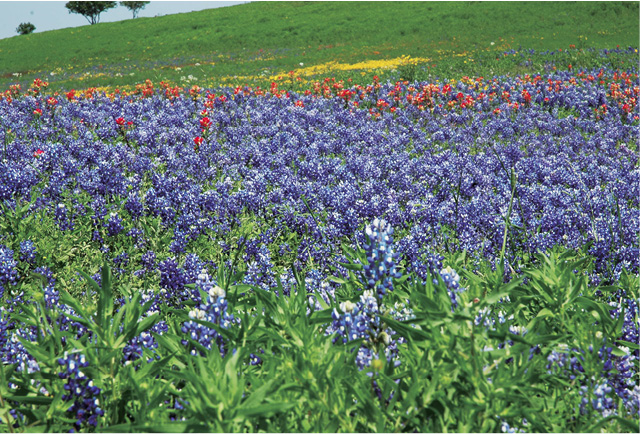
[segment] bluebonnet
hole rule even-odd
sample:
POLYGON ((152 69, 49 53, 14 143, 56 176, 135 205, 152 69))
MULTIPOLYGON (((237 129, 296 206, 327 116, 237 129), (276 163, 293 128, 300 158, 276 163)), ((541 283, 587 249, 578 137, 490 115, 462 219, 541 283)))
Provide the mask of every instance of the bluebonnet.
POLYGON ((107 230, 109 236, 115 236, 124 230, 124 226, 122 225, 123 221, 121 217, 116 213, 111 213, 108 221, 106 226, 107 230))
POLYGON ((260 243, 260 247, 253 252, 245 254, 245 260, 247 264, 247 270, 243 280, 245 284, 255 285, 267 290, 275 286, 274 269, 269 249, 264 245, 260 243))
POLYGON ((127 197, 127 201, 125 203, 124 208, 127 210, 134 220, 142 216, 144 211, 144 206, 140 200, 138 195, 134 192, 130 192, 127 197))
MULTIPOLYGON (((151 333, 152 332, 161 335, 165 333, 169 330, 168 325, 165 321, 161 320, 154 325, 149 331, 141 332, 140 336, 135 336, 125 347, 123 350, 123 363, 128 364, 137 360, 143 356, 143 350, 147 349, 153 352, 159 345, 151 333)), ((143 317, 146 317, 158 313, 153 308, 145 313, 143 317)), ((155 359, 151 358, 146 359, 148 363, 153 361, 155 359)), ((159 358, 157 354, 155 358, 159 358)))
POLYGON ((393 241, 391 237, 393 233, 393 228, 384 220, 380 220, 375 218, 370 226, 367 226, 365 232, 368 239, 364 246, 366 251, 368 264, 363 265, 366 282, 369 288, 375 289, 377 295, 380 299, 389 291, 393 291, 393 283, 392 279, 401 277, 401 273, 396 268, 396 263, 398 259, 398 255, 393 251, 393 241))
MULTIPOLYGON (((457 271, 443 267, 443 259, 432 252, 465 249, 472 260, 494 259, 500 252, 510 185, 502 165, 517 172, 518 205, 514 210, 505 260, 517 271, 518 255, 561 246, 577 250, 587 245, 596 262, 592 277, 602 284, 615 283, 625 271, 637 274, 640 180, 634 148, 637 126, 629 123, 637 111, 625 115, 606 87, 585 77, 600 71, 549 72, 534 82, 523 77, 502 77, 479 84, 456 83, 454 93, 443 92, 445 83, 402 84, 382 84, 378 91, 363 95, 362 105, 375 106, 378 97, 400 88, 396 115, 371 120, 365 111, 344 109, 344 100, 305 97, 305 110, 291 110, 291 102, 248 93, 227 106, 218 102, 212 120, 219 126, 207 152, 189 152, 199 130, 195 122, 185 122, 198 108, 189 98, 178 98, 169 103, 160 96, 110 100, 104 95, 74 103, 61 102, 55 121, 76 129, 72 137, 51 127, 23 129, 27 104, 2 104, 3 117, 17 136, 0 167, 0 201, 36 194, 35 209, 50 213, 63 231, 73 228, 73 216, 85 212, 72 196, 68 210, 55 208, 66 195, 88 195, 95 242, 102 246, 108 237, 122 233, 126 214, 141 228, 146 217, 161 217, 162 230, 174 235, 168 260, 165 247, 146 245, 139 227, 127 233, 137 252, 127 251, 153 282, 159 273, 161 290, 144 295, 155 302, 151 310, 160 312, 165 303, 181 308, 187 299, 199 304, 194 317, 229 308, 219 297, 207 301, 184 286, 197 281, 205 262, 192 254, 202 240, 221 247, 225 256, 237 245, 228 237, 247 214, 291 233, 296 242, 271 233, 250 240, 245 253, 246 281, 273 290, 282 262, 270 253, 277 242, 292 259, 295 268, 307 272, 305 281, 310 297, 310 312, 334 300, 338 285, 327 281, 327 268, 334 267, 335 274, 345 277, 348 271, 340 265, 340 243, 356 240, 367 249, 368 262, 363 282, 371 293, 335 311, 330 328, 340 342, 355 336, 366 344, 358 349, 358 366, 365 366, 376 357, 390 357, 402 340, 380 325, 382 310, 395 318, 410 318, 410 306, 385 307, 384 303, 402 262, 423 281, 430 279, 439 291, 441 278, 455 307, 462 289, 457 271), (117 113, 137 124, 128 134, 129 143, 110 144, 117 134, 111 121, 117 113), (422 86, 437 90, 423 111, 403 97, 422 93, 422 86), (473 106, 446 109, 457 91, 478 98, 473 106), (21 152, 17 143, 37 143, 45 151, 35 162, 30 152, 21 152), (505 89, 524 107, 517 110, 499 97, 505 89), (375 217, 380 218, 367 235, 359 231, 375 217), (593 111, 606 102, 609 113, 604 118, 593 111), (375 353, 374 346, 385 347, 384 355, 375 353), (524 100, 523 89, 532 96, 530 104, 524 100), (562 119, 561 112, 576 114, 562 119), (307 271, 311 260, 316 269, 307 271)), ((631 383, 637 370, 637 349, 617 358, 611 351, 598 349, 604 375, 599 384, 600 407, 609 411, 607 398, 619 397, 630 412, 638 412, 638 386, 631 383)), ((556 348, 545 362, 550 373, 583 382, 583 349, 556 348)), ((626 293, 617 297, 611 311, 624 309, 622 334, 616 340, 638 341, 637 303, 626 293)), ((14 363, 26 354, 16 343, 21 328, 4 317, 0 325, 3 360, 14 363)), ((499 303, 477 315, 476 324, 491 328, 513 321, 499 303)), ((13 252, 3 246, 0 285, 10 286, 18 280, 13 252)), ((146 334, 131 341, 122 358, 132 360, 155 345, 146 334)), ((635 75, 626 83, 605 66, 602 81, 619 83, 624 93, 639 85, 635 75)), ((53 272, 44 292, 47 307, 59 303, 53 272)), ((212 346, 219 343, 208 328, 192 323, 197 338, 212 346)), ((295 280, 290 272, 283 280, 283 297, 295 290, 295 280)), ((86 332, 80 325, 62 321, 59 327, 81 336, 86 332)), ((216 284, 208 277, 197 284, 208 293, 216 284)), ((125 274, 129 268, 123 255, 116 258, 125 274)), ((20 261, 33 258, 20 246, 20 261)), ((6 300, 11 309, 20 303, 6 300)))
POLYGON ((142 229, 136 228, 132 228, 127 232, 127 236, 131 237, 134 242, 135 247, 136 249, 140 249, 144 248, 145 244, 144 232, 142 229))
POLYGON ((398 341, 394 331, 386 327, 380 316, 389 313, 384 305, 379 305, 379 300, 372 290, 364 290, 359 300, 355 303, 348 301, 340 303, 340 311, 334 308, 331 315, 333 320, 330 326, 326 328, 326 333, 334 336, 333 341, 346 343, 363 338, 363 345, 357 348, 356 365, 361 369, 369 366, 372 360, 383 357, 390 361, 396 359, 398 351, 397 345, 398 341))
MULTIPOLYGON (((500 427, 501 432, 506 433, 523 433, 527 432, 522 428, 519 428, 513 427, 505 420, 498 418, 501 420, 500 427)), ((522 419, 522 425, 526 426, 528 424, 526 419, 522 419)))
POLYGON ((35 268, 34 272, 41 275, 46 278, 47 282, 43 289, 44 293, 44 299, 46 307, 51 308, 58 305, 59 299, 59 292, 55 288, 56 280, 51 270, 46 266, 35 268))
POLYGON ((608 396, 612 391, 612 389, 605 381, 601 380, 593 384, 593 388, 590 395, 589 387, 585 385, 580 387, 580 395, 582 396, 580 408, 580 414, 586 414, 593 410, 599 412, 604 417, 606 417, 615 414, 614 403, 613 399, 608 396))
POLYGON ((120 253, 120 254, 113 258, 114 268, 115 266, 114 271, 119 274, 121 274, 125 272, 124 268, 128 265, 129 261, 129 255, 125 252, 120 253))
POLYGON ((35 263, 36 257, 36 247, 33 241, 29 240, 25 240, 20 243, 20 260, 28 263, 32 265, 35 263))
POLYGON ((98 423, 98 418, 104 415, 104 412, 100 406, 100 397, 101 389, 94 385, 93 380, 86 375, 83 369, 90 366, 84 355, 80 353, 65 353, 64 357, 58 359, 58 364, 62 367, 62 371, 58 374, 60 378, 66 380, 64 387, 65 392, 62 398, 63 401, 70 402, 71 406, 66 410, 77 420, 73 423, 77 430, 90 426, 96 427, 98 423))
POLYGON ((160 286, 170 291, 175 294, 181 292, 187 282, 183 270, 179 268, 178 263, 174 258, 169 258, 157 264, 160 271, 160 286))
MULTIPOLYGON (((198 277, 197 286, 207 293, 205 299, 195 308, 189 312, 189 316, 192 320, 183 323, 181 331, 192 340, 203 346, 207 350, 217 347, 221 354, 225 355, 229 350, 223 337, 214 329, 193 321, 193 319, 204 321, 218 325, 223 328, 229 328, 238 321, 232 314, 228 312, 228 304, 226 298, 226 292, 212 281, 204 269, 198 277)), ((192 355, 197 355, 201 352, 195 347, 190 350, 192 355)), ((190 344, 186 339, 182 341, 185 346, 190 344)))
POLYGON ((140 261, 144 268, 145 273, 146 272, 150 272, 154 270, 156 266, 156 257, 155 252, 154 252, 150 250, 148 251, 142 255, 140 261))
POLYGON ((17 262, 14 258, 14 251, 3 245, 0 245, 0 298, 4 292, 6 286, 16 284, 18 278, 17 267, 17 262))
POLYGON ((68 215, 66 206, 62 203, 58 203, 56 207, 54 216, 55 220, 59 227, 61 231, 73 230, 74 224, 70 216, 68 215))

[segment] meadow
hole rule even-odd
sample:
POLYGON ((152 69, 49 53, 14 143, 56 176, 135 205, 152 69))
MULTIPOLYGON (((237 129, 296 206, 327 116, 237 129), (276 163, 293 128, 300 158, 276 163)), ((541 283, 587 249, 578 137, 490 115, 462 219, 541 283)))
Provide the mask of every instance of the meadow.
MULTIPOLYGON (((545 53, 575 45, 579 49, 611 49, 638 45, 638 2, 501 2, 308 2, 255 2, 236 6, 153 18, 141 18, 0 39, 0 89, 6 89, 12 84, 21 84, 25 89, 37 78, 49 81, 51 91, 91 88, 130 90, 146 79, 184 87, 194 84, 204 87, 251 85, 268 86, 274 79, 291 71, 324 64, 327 71, 333 64, 352 65, 367 61, 367 66, 357 71, 351 70, 363 83, 378 74, 386 82, 388 72, 400 65, 403 55, 416 59, 425 70, 422 74, 407 79, 427 80, 431 77, 458 79, 464 76, 497 76, 507 73, 538 73, 544 64, 524 64, 514 68, 495 59, 504 52, 523 48, 545 53), (239 26, 239 22, 252 24, 239 26)), ((341 76, 342 70, 335 68, 328 73, 319 71, 318 76, 341 76)), ((595 53, 590 63, 595 68, 599 56, 595 53)))
MULTIPOLYGON (((631 3, 523 4, 533 14, 556 10, 553 27, 539 27, 536 41, 548 40, 566 24, 592 30, 564 34, 562 46, 497 47, 516 33, 508 29, 475 40, 455 41, 445 30, 480 18, 460 5, 448 3, 396 3, 396 9, 432 7, 437 13, 456 12, 450 22, 440 16, 442 39, 455 48, 445 53, 410 44, 372 58, 358 53, 356 19, 350 44, 294 68, 290 53, 268 71, 230 61, 226 72, 189 82, 153 75, 162 55, 136 56, 136 74, 149 73, 149 79, 115 85, 98 72, 78 81, 64 67, 69 58, 60 57, 61 74, 6 85, 0 103, 0 428, 10 432, 631 432, 640 430, 639 340, 640 172, 638 165, 639 111, 638 47, 618 44, 639 29, 593 32, 603 13, 617 16, 623 30, 631 3)), ((342 3, 256 4, 201 13, 268 20, 283 10, 298 24, 312 7, 329 17, 342 3)), ((493 8, 498 16, 513 16, 513 4, 466 4, 466 8, 493 8)), ((376 24, 390 4, 374 3, 368 21, 376 24)), ((306 40, 332 38, 292 24, 306 40)), ((368 39, 376 52, 384 53, 383 30, 381 40, 368 39)), ((417 23, 415 41, 427 40, 417 23)), ((99 32, 108 26, 65 31, 99 32)), ((246 41, 257 49, 266 39, 246 41)), ((110 26, 135 26, 135 20, 110 26)))

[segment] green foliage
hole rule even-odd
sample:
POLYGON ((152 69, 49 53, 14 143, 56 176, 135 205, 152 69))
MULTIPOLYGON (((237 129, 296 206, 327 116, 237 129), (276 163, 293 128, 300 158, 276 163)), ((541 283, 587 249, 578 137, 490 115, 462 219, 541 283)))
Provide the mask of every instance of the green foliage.
MULTIPOLYGON (((584 273, 593 265, 581 252, 555 250, 537 256, 522 278, 506 282, 500 272, 483 263, 480 273, 464 272, 467 291, 458 294, 458 308, 454 309, 441 280, 423 282, 411 274, 394 280, 395 291, 388 294, 387 305, 408 300, 413 312, 412 318, 401 322, 385 314, 381 318, 389 332, 405 338, 399 349, 398 364, 383 358, 360 372, 354 360, 362 340, 339 346, 325 331, 331 319, 331 307, 308 314, 309 300, 303 276, 298 274, 290 296, 283 296, 237 283, 242 276, 221 270, 228 293, 237 293, 229 307, 240 321, 231 329, 216 328, 235 350, 222 357, 216 346, 196 357, 183 342, 181 323, 189 318, 186 308, 144 316, 149 307, 140 302, 140 290, 134 290, 116 312, 114 302, 115 280, 107 263, 102 266, 101 286, 81 271, 88 293, 95 293, 95 304, 88 304, 64 291, 60 300, 74 312, 70 318, 91 332, 76 341, 71 330, 62 332, 54 325, 63 312, 46 307, 40 290, 30 289, 31 302, 12 318, 38 330, 36 342, 20 341, 39 363, 40 370, 29 375, 11 365, 0 369, 0 419, 14 422, 20 430, 66 431, 72 421, 66 411, 69 404, 61 400, 62 388, 57 360, 66 353, 81 352, 90 362, 86 372, 102 390, 100 399, 105 412, 98 429, 113 432, 255 432, 393 432, 397 431, 442 432, 500 432, 502 423, 535 432, 633 431, 633 422, 623 415, 602 418, 593 413, 576 416, 582 397, 568 380, 548 373, 547 357, 558 348, 597 348, 603 337, 615 339, 621 326, 609 318, 606 306, 595 300, 584 273), (132 363, 122 364, 123 349, 130 339, 163 319, 170 325, 167 333, 151 333, 160 346, 132 363), (514 320, 487 328, 478 318, 498 318, 499 314, 514 320), (11 407, 22 415, 19 421, 7 412, 11 407), (262 363, 250 364, 257 354, 262 363), (174 420, 178 412, 184 419, 174 420)), ((583 379, 602 373, 602 362, 595 351, 582 353, 583 379)), ((343 284, 358 293, 360 276, 357 269, 343 284)), ((354 250, 346 254, 356 261, 364 252, 354 250)), ((455 256, 454 263, 465 263, 464 255, 455 256)))
POLYGON ((118 3, 120 4, 120 5, 125 7, 131 11, 134 19, 138 17, 137 16, 140 10, 144 9, 145 6, 151 2, 147 1, 122 1, 118 3))
POLYGON ((21 35, 25 35, 30 34, 34 32, 36 28, 32 23, 28 22, 19 24, 15 32, 21 35))
POLYGON ((70 1, 65 4, 65 8, 69 9, 69 13, 73 13, 83 15, 88 20, 91 25, 95 24, 99 22, 99 17, 101 13, 116 6, 116 1, 70 1))
MULTIPOLYGON (((544 71, 549 56, 502 56, 502 52, 519 46, 540 51, 566 49, 572 44, 577 47, 573 54, 560 56, 562 64, 591 68, 610 60, 580 48, 605 48, 638 46, 638 2, 356 2, 352 3, 314 2, 255 2, 230 7, 152 18, 147 18, 39 33, 30 38, 15 38, 0 40, 0 76, 0 90, 17 81, 11 73, 23 73, 20 82, 25 89, 36 77, 48 76, 51 89, 66 89, 108 85, 118 87, 139 83, 148 78, 155 82, 163 80, 181 84, 181 78, 193 74, 202 88, 203 82, 219 84, 222 77, 247 76, 252 80, 298 69, 327 62, 352 63, 394 58, 404 55, 432 59, 428 62, 400 68, 400 78, 423 80, 432 77, 458 78, 463 76, 515 74, 544 71), (102 74, 92 75, 98 57, 102 74), (252 26, 238 26, 237 22, 251 22, 252 26)), ((379 71, 345 71, 334 71, 336 77, 368 80, 379 71)))

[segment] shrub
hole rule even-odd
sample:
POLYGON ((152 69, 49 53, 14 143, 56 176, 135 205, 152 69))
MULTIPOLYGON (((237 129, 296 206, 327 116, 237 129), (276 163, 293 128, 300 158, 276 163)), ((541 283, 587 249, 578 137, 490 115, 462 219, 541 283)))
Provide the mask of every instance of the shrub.
POLYGON ((26 22, 28 23, 22 23, 16 28, 16 32, 21 35, 25 35, 33 33, 36 27, 31 23, 26 22))

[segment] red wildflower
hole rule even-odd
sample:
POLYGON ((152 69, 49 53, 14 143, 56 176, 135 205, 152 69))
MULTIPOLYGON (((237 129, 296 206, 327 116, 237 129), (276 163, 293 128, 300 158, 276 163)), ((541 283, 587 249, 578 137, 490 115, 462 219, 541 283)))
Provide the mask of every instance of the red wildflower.
POLYGON ((211 121, 208 117, 204 117, 200 120, 200 124, 203 129, 208 129, 211 125, 211 121))
POLYGON ((40 149, 36 149, 38 150, 34 151, 33 156, 35 157, 39 157, 40 155, 44 153, 44 151, 40 149))

